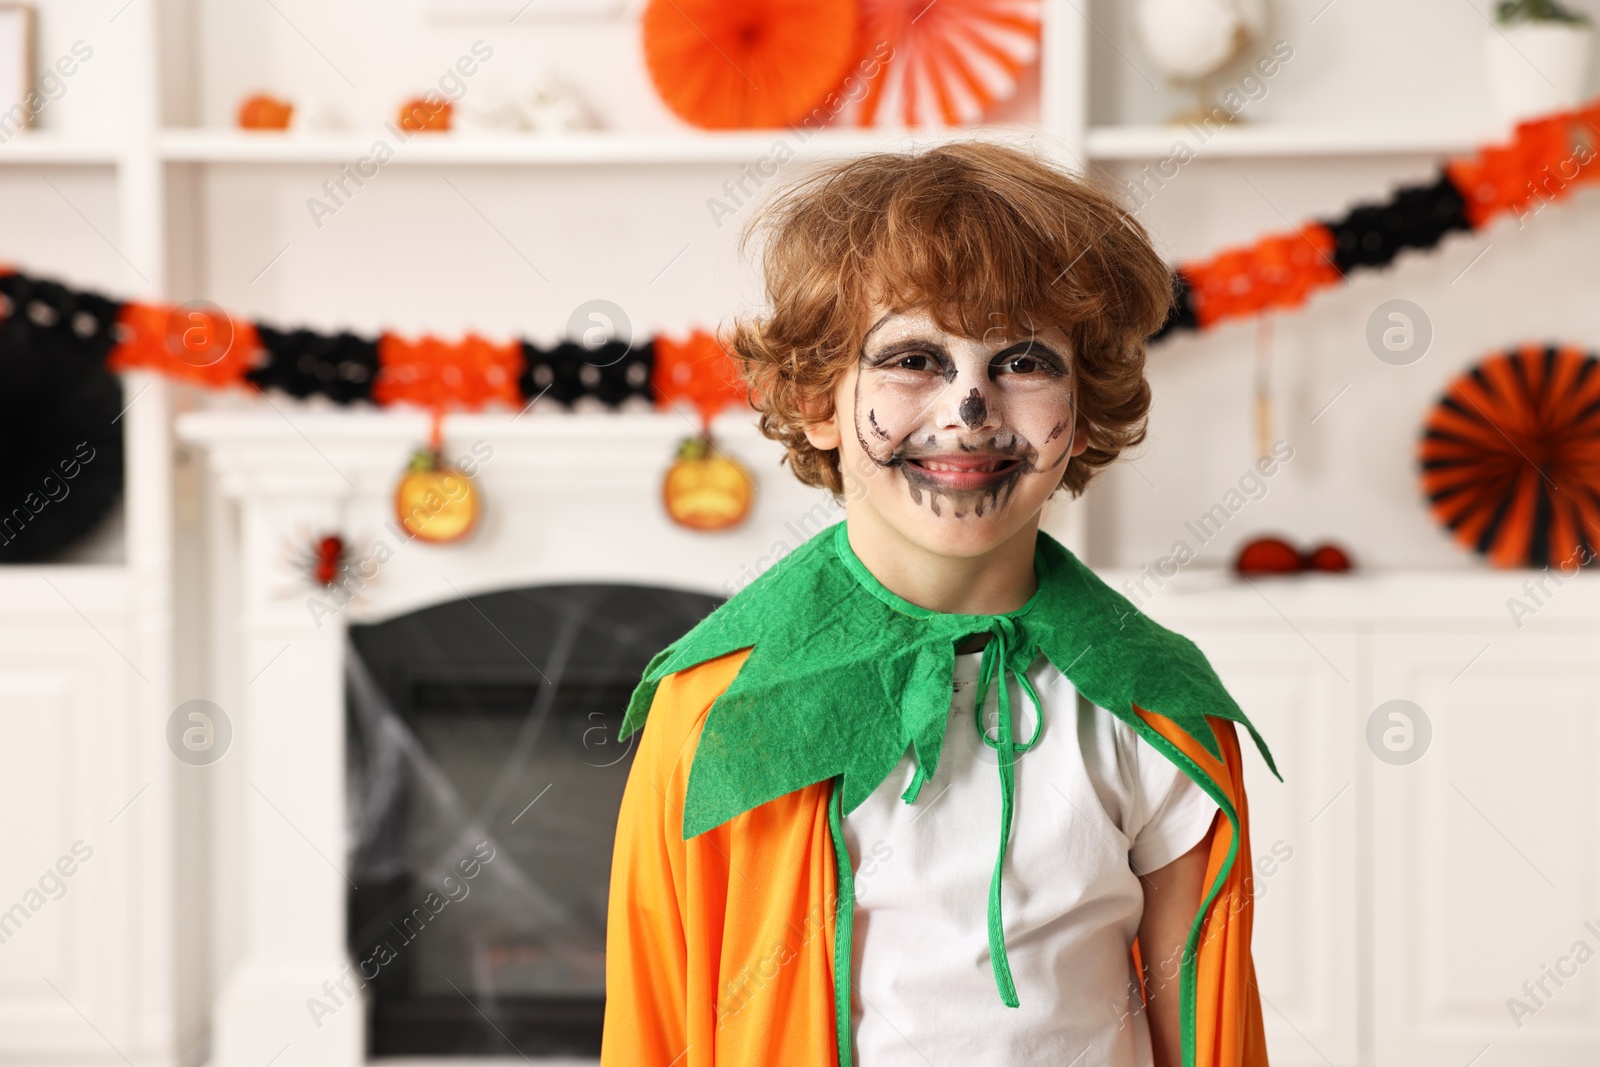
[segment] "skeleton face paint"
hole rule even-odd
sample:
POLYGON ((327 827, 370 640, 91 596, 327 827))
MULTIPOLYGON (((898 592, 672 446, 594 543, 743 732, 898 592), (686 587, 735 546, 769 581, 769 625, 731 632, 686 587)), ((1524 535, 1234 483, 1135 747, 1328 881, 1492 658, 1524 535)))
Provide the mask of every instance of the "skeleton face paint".
POLYGON ((926 310, 885 314, 868 333, 862 346, 854 393, 855 435, 860 447, 877 467, 898 473, 915 505, 926 504, 937 517, 952 519, 980 518, 1004 507, 1021 484, 1043 489, 1042 501, 1060 480, 1072 452, 1075 423, 1070 357, 1066 335, 1056 328, 1022 340, 979 340, 946 333, 926 310))

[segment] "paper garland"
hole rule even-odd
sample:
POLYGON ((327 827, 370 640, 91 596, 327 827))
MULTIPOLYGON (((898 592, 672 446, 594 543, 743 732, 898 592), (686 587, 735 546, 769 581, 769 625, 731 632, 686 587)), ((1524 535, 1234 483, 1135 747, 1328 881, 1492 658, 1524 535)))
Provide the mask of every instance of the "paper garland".
MULTIPOLYGON (((535 400, 571 410, 585 399, 613 411, 634 402, 664 409, 680 404, 693 408, 704 426, 722 409, 745 401, 745 390, 735 363, 711 334, 695 329, 683 341, 663 336, 629 344, 614 341, 592 349, 570 341, 548 348, 526 341, 493 342, 473 335, 452 343, 431 337, 413 340, 389 333, 367 339, 348 332, 326 334, 304 329, 284 330, 235 319, 215 309, 118 301, 0 267, 0 329, 14 352, 53 351, 67 343, 78 357, 114 373, 142 369, 207 389, 240 388, 280 391, 300 400, 319 395, 336 404, 412 405, 438 413, 496 408, 520 410, 535 400)), ((29 387, 27 381, 7 381, 13 395, 29 387)))
POLYGON ((1175 305, 1155 339, 1183 330, 1205 330, 1225 320, 1251 317, 1270 310, 1299 307, 1313 291, 1340 283, 1352 270, 1388 266, 1403 249, 1432 249, 1451 231, 1480 231, 1502 214, 1529 215, 1548 203, 1565 199, 1576 186, 1600 177, 1600 100, 1577 109, 1518 124, 1511 141, 1447 162, 1432 183, 1403 187, 1384 203, 1359 205, 1340 218, 1311 221, 1292 231, 1268 236, 1248 245, 1227 249, 1207 259, 1181 264, 1174 273, 1175 305))

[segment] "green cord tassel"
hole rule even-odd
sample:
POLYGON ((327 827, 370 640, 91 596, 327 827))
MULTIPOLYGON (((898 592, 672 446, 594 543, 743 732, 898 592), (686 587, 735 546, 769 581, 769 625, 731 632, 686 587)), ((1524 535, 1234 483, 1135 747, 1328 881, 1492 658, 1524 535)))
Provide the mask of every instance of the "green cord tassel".
POLYGON ((1024 672, 1033 656, 1026 646, 1017 649, 1018 629, 1014 620, 1002 616, 995 619, 990 628, 992 637, 984 649, 974 707, 975 724, 985 744, 996 750, 1001 789, 1001 824, 998 850, 990 886, 987 918, 989 949, 997 987, 1003 1004, 1015 1008, 1020 1004, 1014 984, 1004 940, 1002 905, 1002 871, 1012 822, 1016 757, 1031 748, 1039 739, 1043 724, 1043 712, 1036 692, 1024 672), (1026 743, 1014 743, 1007 672, 1012 674, 1034 704, 1038 716, 1033 733, 1026 743), (998 711, 997 736, 990 738, 982 723, 982 712, 989 685, 998 678, 998 711))

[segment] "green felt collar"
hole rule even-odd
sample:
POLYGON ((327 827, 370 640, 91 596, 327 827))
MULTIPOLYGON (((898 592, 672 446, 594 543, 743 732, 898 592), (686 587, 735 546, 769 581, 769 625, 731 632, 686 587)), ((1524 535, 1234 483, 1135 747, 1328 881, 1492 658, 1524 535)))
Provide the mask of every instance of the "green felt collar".
MULTIPOLYGON (((1004 944, 1002 877, 1014 803, 1015 763, 1041 736, 1043 713, 1032 736, 1021 742, 1012 734, 1008 673, 1038 708, 1039 701, 1024 671, 1042 653, 1085 697, 1128 723, 1216 799, 1237 832, 1237 816, 1220 788, 1137 715, 1134 705, 1168 717, 1218 759, 1223 757, 1206 715, 1237 721, 1248 727, 1269 767, 1277 772, 1267 748, 1191 640, 1155 624, 1043 531, 1036 536, 1037 591, 1019 610, 999 615, 948 614, 918 607, 886 589, 854 554, 844 523, 813 537, 653 659, 631 700, 620 734, 624 739, 643 724, 662 677, 745 648, 751 651, 736 676, 708 711, 686 785, 682 836, 690 838, 781 795, 831 778, 830 821, 841 888, 837 913, 835 1010, 841 1066, 850 1064, 848 979, 850 927, 854 897, 840 822, 881 784, 911 746, 918 766, 902 799, 911 804, 936 771, 952 698, 955 647, 968 636, 987 632, 974 708, 974 727, 996 754, 1001 796, 1000 827, 987 907, 990 956, 1000 997, 1010 1008, 1020 1005, 1004 944), (997 686, 996 733, 983 728, 984 694, 990 683, 997 686)), ((1194 1044, 1192 959, 1181 989, 1186 1050, 1194 1044)), ((1207 896, 1208 906, 1227 871, 1223 871, 1207 896)), ((1202 919, 1197 915, 1189 940, 1192 945, 1202 919)))
POLYGON ((911 745, 923 781, 936 771, 951 700, 955 646, 971 634, 1007 630, 1004 667, 1018 676, 1041 652, 1089 700, 1146 734, 1133 705, 1166 716, 1220 760, 1222 755, 1205 716, 1229 719, 1246 726, 1273 774, 1278 774, 1267 747, 1192 641, 1155 623, 1045 532, 1038 533, 1035 564, 1040 586, 1019 611, 995 616, 938 613, 912 605, 883 587, 854 555, 843 522, 799 546, 649 663, 630 703, 620 734, 623 739, 642 726, 660 680, 667 675, 742 649, 752 650, 734 680, 712 706, 702 731, 686 788, 683 835, 689 839, 773 798, 839 776, 844 814, 852 811, 884 781, 911 745))

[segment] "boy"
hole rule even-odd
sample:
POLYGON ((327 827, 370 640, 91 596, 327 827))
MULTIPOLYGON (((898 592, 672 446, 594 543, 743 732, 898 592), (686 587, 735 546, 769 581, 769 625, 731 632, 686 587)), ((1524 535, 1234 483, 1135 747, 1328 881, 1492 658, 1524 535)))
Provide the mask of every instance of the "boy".
POLYGON ((840 162, 786 192, 765 210, 767 316, 738 324, 732 339, 766 435, 783 443, 796 476, 845 498, 846 521, 816 535, 651 662, 630 706, 622 736, 646 723, 618 818, 609 915, 603 1065, 617 1067, 986 1064, 1104 1067, 1265 1067, 1266 1057, 1250 953, 1249 841, 1236 722, 1250 726, 1193 643, 1144 617, 1038 527, 1045 500, 1060 487, 1073 495, 1143 433, 1150 392, 1143 376, 1144 345, 1170 308, 1169 275, 1136 221, 1090 187, 1017 150, 976 142, 840 162))

